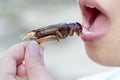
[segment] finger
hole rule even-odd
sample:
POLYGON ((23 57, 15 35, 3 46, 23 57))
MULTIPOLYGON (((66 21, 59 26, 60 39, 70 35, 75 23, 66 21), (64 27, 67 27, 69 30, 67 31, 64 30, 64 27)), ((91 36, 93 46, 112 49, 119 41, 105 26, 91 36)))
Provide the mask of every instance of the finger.
POLYGON ((27 73, 26 69, 25 64, 20 64, 17 68, 17 70, 16 75, 20 77, 27 77, 27 73))
MULTIPOLYGON (((21 63, 22 63, 22 62, 24 58, 26 48, 29 42, 22 42, 24 43, 20 43, 15 45, 6 51, 0 59, 0 65, 1 63, 0 68, 0 78, 2 77, 6 78, 6 77, 10 76, 14 77, 16 74, 16 66, 21 63)), ((4 80, 5 79, 1 79, 0 80, 4 80)), ((9 77, 8 80, 10 79, 9 77)))
MULTIPOLYGON (((22 63, 23 60, 25 55, 26 48, 29 43, 30 42, 23 42, 18 44, 17 44, 13 46, 9 49, 7 50, 4 56, 8 57, 11 58, 18 64, 22 63)), ((4 57, 4 58, 5 58, 6 57, 4 57)))
POLYGON ((26 53, 25 62, 26 66, 25 64, 27 72, 27 73, 30 80, 51 80, 51 78, 47 70, 44 65, 43 54, 42 55, 43 51, 43 47, 38 45, 37 43, 33 41, 33 42, 30 43, 26 49, 26 53))

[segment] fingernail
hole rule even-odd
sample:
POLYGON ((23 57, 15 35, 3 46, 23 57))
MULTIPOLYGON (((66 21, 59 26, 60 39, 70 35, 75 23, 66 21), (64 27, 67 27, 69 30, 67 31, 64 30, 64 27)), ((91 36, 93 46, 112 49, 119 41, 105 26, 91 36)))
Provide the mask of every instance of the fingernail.
POLYGON ((28 46, 26 52, 28 56, 31 54, 40 54, 40 49, 38 43, 34 41, 31 41, 28 46))

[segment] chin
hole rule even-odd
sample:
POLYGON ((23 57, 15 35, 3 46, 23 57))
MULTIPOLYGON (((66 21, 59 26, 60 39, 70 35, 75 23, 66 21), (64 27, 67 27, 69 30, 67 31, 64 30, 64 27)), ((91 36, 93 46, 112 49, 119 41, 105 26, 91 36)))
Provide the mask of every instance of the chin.
POLYGON ((109 48, 107 48, 107 49, 102 46, 99 45, 99 46, 95 44, 95 45, 90 46, 86 45, 85 44, 86 50, 86 52, 90 59, 99 64, 105 66, 116 67, 120 66, 120 53, 119 52, 115 52, 115 51, 109 48))

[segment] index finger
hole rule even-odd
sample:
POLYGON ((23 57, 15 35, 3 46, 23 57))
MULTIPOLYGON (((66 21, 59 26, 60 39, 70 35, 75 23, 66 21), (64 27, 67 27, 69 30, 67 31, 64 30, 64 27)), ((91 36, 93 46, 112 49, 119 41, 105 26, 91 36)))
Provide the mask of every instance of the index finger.
POLYGON ((23 43, 19 43, 13 46, 6 51, 2 57, 3 58, 8 58, 6 57, 11 58, 16 61, 17 64, 21 63, 21 62, 24 58, 25 53, 27 45, 30 43, 28 42, 21 42, 23 43))
POLYGON ((4 76, 2 77, 6 76, 4 77, 11 75, 11 76, 15 76, 16 74, 16 66, 20 64, 21 64, 24 59, 25 52, 26 48, 29 43, 30 42, 24 42, 17 44, 8 49, 2 56, 0 59, 0 76, 4 76))

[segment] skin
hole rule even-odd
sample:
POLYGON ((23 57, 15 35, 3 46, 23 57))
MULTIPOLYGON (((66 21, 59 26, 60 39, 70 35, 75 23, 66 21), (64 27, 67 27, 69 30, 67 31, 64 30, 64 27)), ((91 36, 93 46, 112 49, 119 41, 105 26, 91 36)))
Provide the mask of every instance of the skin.
MULTIPOLYGON (((0 80, 14 80, 14 78, 16 75, 22 77, 28 77, 29 79, 30 80, 53 80, 53 79, 48 72, 45 66, 44 67, 43 52, 43 46, 39 46, 36 42, 32 41, 33 42, 25 42, 17 44, 12 47, 5 52, 0 59, 0 80), (25 61, 25 64, 21 63, 24 61, 25 61)), ((120 21, 119 23, 120 17, 120 0, 94 0, 96 1, 104 8, 107 13, 111 23, 109 28, 109 32, 104 36, 98 40, 91 42, 85 42, 85 45, 86 51, 89 57, 98 63, 105 65, 114 66, 120 66, 120 21)))
POLYGON ((119 23, 120 19, 120 0, 94 0, 99 3, 107 13, 108 15, 108 17, 111 23, 109 27, 109 32, 104 36, 98 40, 91 42, 85 42, 85 45, 86 51, 89 57, 96 62, 104 65, 111 66, 120 66, 120 21, 119 23))
POLYGON ((45 66, 44 67, 43 53, 42 55, 43 51, 43 46, 40 45, 40 46, 36 43, 38 42, 33 41, 31 42, 25 42, 17 44, 12 47, 5 52, 0 59, 0 80, 15 80, 15 77, 16 75, 20 77, 28 77, 29 79, 30 80, 53 80, 53 79, 48 72, 45 66), (23 65, 23 60, 26 63, 24 64, 23 65))

